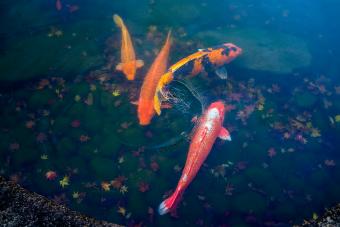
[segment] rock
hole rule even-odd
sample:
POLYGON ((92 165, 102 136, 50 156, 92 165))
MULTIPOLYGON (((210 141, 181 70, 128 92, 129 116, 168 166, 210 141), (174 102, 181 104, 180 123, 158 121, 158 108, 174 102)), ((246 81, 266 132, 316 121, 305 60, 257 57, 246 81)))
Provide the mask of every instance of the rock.
POLYGON ((103 226, 118 227, 119 225, 102 221, 98 221, 75 212, 61 205, 59 205, 38 194, 29 192, 18 185, 5 180, 4 178, 0 176, 0 222, 2 226, 103 226))
POLYGON ((259 29, 250 29, 211 31, 203 31, 197 34, 198 39, 206 45, 207 47, 217 45, 224 43, 231 42, 235 44, 243 49, 243 53, 235 62, 236 65, 250 70, 263 71, 279 74, 288 74, 299 68, 308 67, 311 62, 311 55, 305 41, 297 37, 288 34, 266 30, 259 29))

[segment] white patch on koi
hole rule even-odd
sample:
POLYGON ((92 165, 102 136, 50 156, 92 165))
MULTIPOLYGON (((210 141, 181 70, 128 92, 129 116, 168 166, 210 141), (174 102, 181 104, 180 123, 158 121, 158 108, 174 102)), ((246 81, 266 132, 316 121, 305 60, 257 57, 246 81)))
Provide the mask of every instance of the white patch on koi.
POLYGON ((213 129, 213 125, 214 121, 220 117, 220 116, 219 112, 217 108, 212 108, 214 109, 209 110, 207 114, 207 118, 205 124, 204 122, 204 126, 206 129, 207 130, 206 133, 201 134, 201 135, 198 140, 201 142, 203 141, 205 135, 211 133, 212 129, 213 129))
POLYGON ((187 180, 187 174, 184 174, 182 180, 182 181, 186 182, 187 180))

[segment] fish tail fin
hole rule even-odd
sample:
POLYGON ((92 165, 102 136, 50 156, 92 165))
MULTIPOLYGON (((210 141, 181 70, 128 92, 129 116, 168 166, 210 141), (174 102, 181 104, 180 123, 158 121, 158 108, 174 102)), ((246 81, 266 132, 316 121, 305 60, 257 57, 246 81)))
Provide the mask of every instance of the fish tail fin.
POLYGON ((182 194, 179 190, 176 189, 176 190, 170 197, 165 200, 159 205, 158 212, 161 215, 163 215, 167 213, 175 210, 180 199, 182 194))
POLYGON ((167 38, 166 42, 169 42, 171 39, 172 30, 171 28, 168 32, 167 38))
POLYGON ((115 14, 113 15, 113 19, 115 23, 118 27, 123 27, 124 24, 122 19, 119 15, 115 14))

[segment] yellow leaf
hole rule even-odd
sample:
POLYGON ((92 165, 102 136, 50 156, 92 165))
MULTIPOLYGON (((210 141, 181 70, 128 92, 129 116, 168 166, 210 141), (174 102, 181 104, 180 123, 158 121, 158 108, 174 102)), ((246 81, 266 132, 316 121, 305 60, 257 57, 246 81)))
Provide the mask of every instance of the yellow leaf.
POLYGON ((307 122, 306 126, 308 127, 306 128, 312 128, 312 123, 311 122, 307 122))
POLYGON ((61 186, 63 188, 69 185, 69 177, 68 176, 64 176, 64 178, 63 179, 59 181, 59 183, 61 186))
POLYGON ((340 122, 340 114, 335 116, 335 120, 336 122, 340 122))
POLYGON ((116 97, 120 95, 120 90, 119 89, 115 89, 112 93, 113 96, 116 97))
POLYGON ((259 104, 258 106, 258 110, 261 111, 264 109, 264 105, 263 104, 259 104))
POLYGON ((320 131, 316 128, 312 128, 311 133, 311 137, 320 137, 321 136, 320 131))
POLYGON ((314 212, 312 216, 313 220, 314 220, 318 219, 318 215, 315 213, 314 212))

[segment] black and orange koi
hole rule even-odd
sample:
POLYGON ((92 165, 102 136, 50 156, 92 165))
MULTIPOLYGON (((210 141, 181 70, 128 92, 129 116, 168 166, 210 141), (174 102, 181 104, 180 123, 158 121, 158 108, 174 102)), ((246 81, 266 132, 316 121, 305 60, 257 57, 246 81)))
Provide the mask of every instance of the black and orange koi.
POLYGON ((227 43, 211 48, 202 49, 182 59, 170 67, 166 73, 162 75, 161 79, 159 80, 156 91, 154 95, 154 109, 159 116, 161 112, 161 97, 166 99, 166 95, 163 91, 164 87, 170 83, 174 78, 180 75, 187 74, 195 76, 204 71, 214 70, 218 76, 222 79, 227 79, 227 72, 224 65, 229 63, 242 53, 242 49, 231 43, 227 43))

